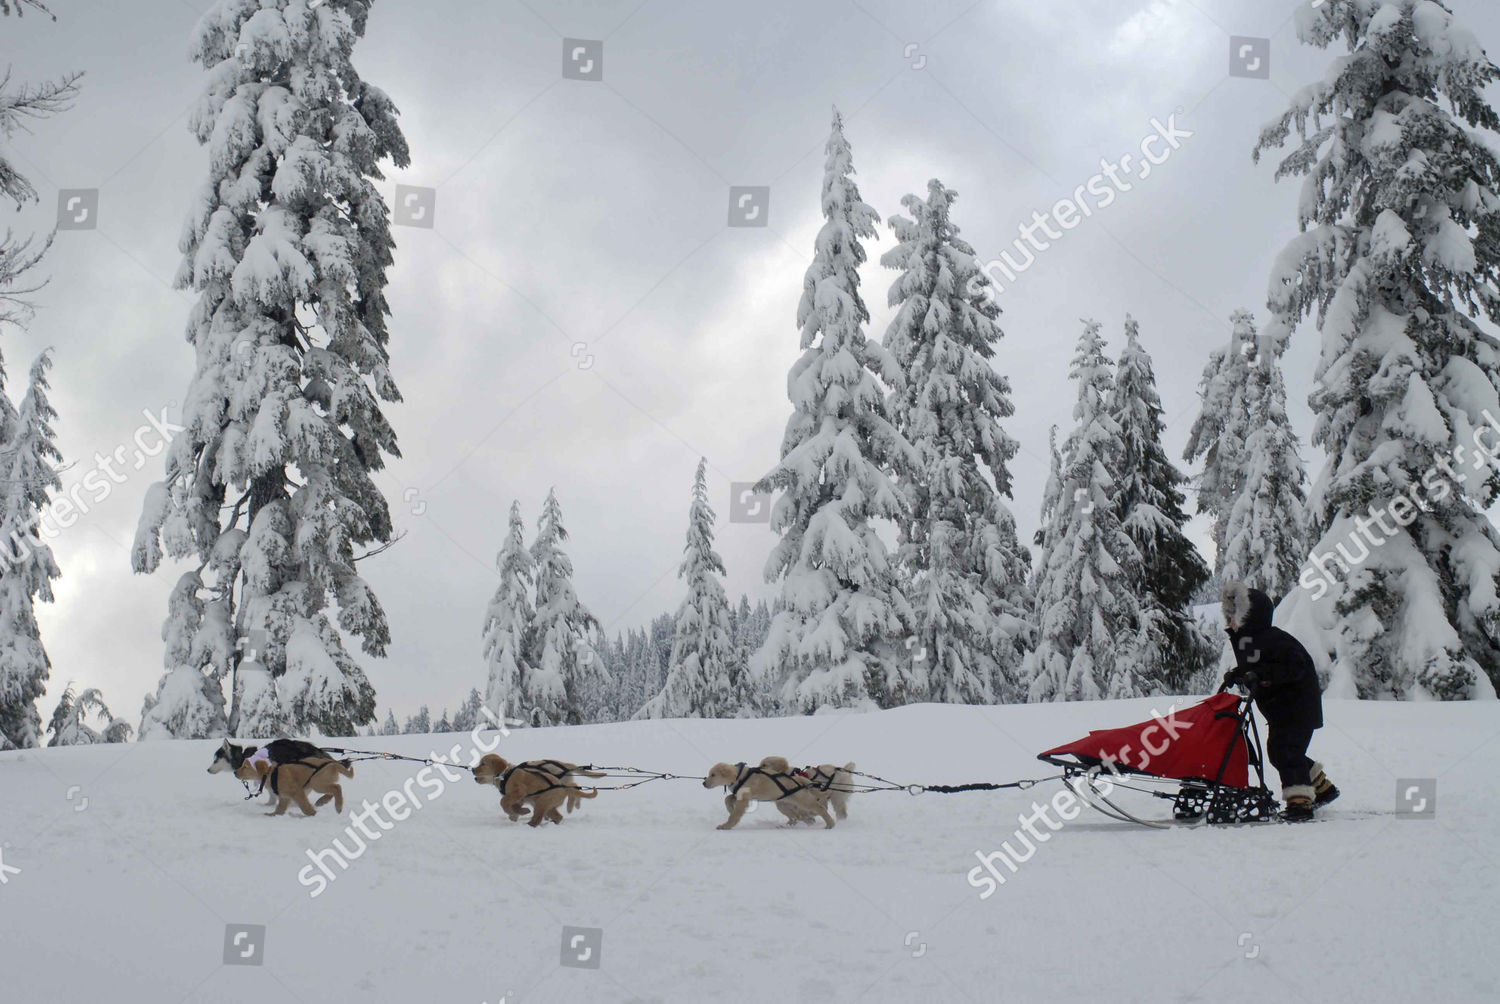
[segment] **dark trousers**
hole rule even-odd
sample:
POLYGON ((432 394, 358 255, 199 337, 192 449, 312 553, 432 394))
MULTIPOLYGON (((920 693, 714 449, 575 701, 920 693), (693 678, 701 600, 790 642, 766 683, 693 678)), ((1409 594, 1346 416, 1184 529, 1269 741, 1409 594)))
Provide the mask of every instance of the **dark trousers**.
POLYGON ((1268 724, 1266 755, 1269 762, 1278 771, 1283 788, 1294 786, 1306 786, 1312 784, 1311 769, 1314 763, 1307 755, 1314 729, 1296 726, 1289 727, 1268 724))

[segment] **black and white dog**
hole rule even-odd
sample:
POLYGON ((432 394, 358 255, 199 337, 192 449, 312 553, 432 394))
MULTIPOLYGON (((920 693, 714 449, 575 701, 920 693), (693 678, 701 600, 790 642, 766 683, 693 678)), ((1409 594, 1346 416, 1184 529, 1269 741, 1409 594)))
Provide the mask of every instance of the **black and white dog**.
POLYGON ((276 739, 262 746, 238 746, 226 739, 216 751, 207 773, 235 772, 247 760, 266 760, 272 767, 284 764, 293 763, 309 758, 325 758, 330 756, 327 752, 306 741, 289 739, 276 739))

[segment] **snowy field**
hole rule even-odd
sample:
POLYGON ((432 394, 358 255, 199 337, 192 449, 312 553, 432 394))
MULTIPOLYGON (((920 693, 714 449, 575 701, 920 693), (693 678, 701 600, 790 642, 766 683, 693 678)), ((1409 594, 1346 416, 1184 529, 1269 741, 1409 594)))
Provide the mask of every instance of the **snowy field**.
MULTIPOLYGON (((1062 828, 985 901, 965 877, 977 858, 1010 838, 1035 798, 1055 796, 1056 782, 1025 792, 858 796, 837 829, 784 828, 769 805, 722 833, 722 792, 677 779, 599 796, 560 825, 533 830, 500 817, 497 794, 468 780, 409 785, 421 807, 382 835, 315 897, 298 875, 336 836, 351 850, 347 814, 267 819, 230 776, 205 774, 213 742, 168 742, 1 753, 0 996, 6 1001, 242 1002, 825 1001, 1496 1001, 1500 992, 1492 954, 1500 891, 1493 851, 1500 820, 1493 766, 1500 743, 1500 705, 1331 702, 1313 747, 1345 794, 1320 823, 1226 829, 1146 830, 1087 813, 1062 828), (1436 814, 1428 820, 1395 815, 1398 778, 1437 778, 1436 814), (563 967, 564 926, 600 929, 585 935, 563 967), (229 925, 264 925, 226 951, 229 925)), ((1151 701, 1008 707, 914 706, 884 713, 754 721, 668 721, 515 732, 500 747, 509 758, 555 757, 701 774, 709 763, 782 753, 797 763, 855 759, 861 768, 903 782, 949 783, 1045 776, 1033 754, 1094 729, 1148 718, 1151 701)), ((357 765, 352 809, 416 780, 420 765, 382 760, 357 765)), ((471 744, 468 735, 351 740, 347 745, 424 756, 471 744)))

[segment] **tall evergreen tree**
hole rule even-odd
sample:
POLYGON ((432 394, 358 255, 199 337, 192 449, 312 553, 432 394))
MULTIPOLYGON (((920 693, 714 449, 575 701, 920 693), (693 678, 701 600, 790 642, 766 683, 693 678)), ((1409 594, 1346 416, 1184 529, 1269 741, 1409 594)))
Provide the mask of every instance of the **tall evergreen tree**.
POLYGON ((401 731, 400 727, 395 718, 393 710, 388 709, 387 715, 380 729, 380 735, 385 736, 399 735, 401 731))
POLYGON ((1471 461, 1487 416, 1500 416, 1500 342, 1475 319, 1500 320, 1500 166, 1483 133, 1500 129, 1500 119, 1484 93, 1500 71, 1444 4, 1432 0, 1388 0, 1382 3, 1338 2, 1296 11, 1299 39, 1324 49, 1342 38, 1348 49, 1320 80, 1297 92, 1288 111, 1261 132, 1254 155, 1294 142, 1276 177, 1305 175, 1298 206, 1298 235, 1279 256, 1270 283, 1270 342, 1278 347, 1300 320, 1315 311, 1322 341, 1316 386, 1309 401, 1316 417, 1312 440, 1328 457, 1309 498, 1313 554, 1334 581, 1321 581, 1309 565, 1282 613, 1305 630, 1322 660, 1332 656, 1330 692, 1341 696, 1456 699, 1494 695, 1500 669, 1500 535, 1485 514, 1500 492, 1500 476, 1480 458, 1472 471, 1434 478, 1444 464, 1471 461))
MULTIPOLYGON (((227 667, 231 652, 228 643, 228 599, 221 597, 205 600, 202 578, 197 570, 182 574, 169 597, 167 620, 162 629, 164 674, 155 692, 146 695, 138 737, 142 740, 219 737, 227 732, 223 692, 214 672, 204 673, 199 667, 227 667)), ((263 738, 274 738, 275 731, 257 733, 263 738)))
POLYGON ((1086 321, 1071 367, 1070 377, 1078 383, 1078 399, 1073 412, 1075 427, 1064 444, 1054 479, 1050 479, 1043 512, 1044 564, 1037 569, 1035 580, 1036 612, 1040 635, 1037 649, 1028 655, 1024 669, 1030 702, 1078 700, 1139 696, 1145 690, 1134 668, 1138 607, 1128 576, 1141 562, 1139 552, 1122 526, 1115 503, 1121 480, 1115 466, 1125 450, 1120 428, 1108 409, 1113 382, 1098 322, 1086 321))
MULTIPOLYGON (((26 121, 43 119, 67 109, 76 97, 81 73, 70 73, 53 82, 12 86, 8 69, 0 80, 0 143, 7 143, 16 132, 24 130, 26 121)), ((31 183, 0 149, 0 196, 14 201, 18 209, 26 203, 37 201, 37 192, 31 183)), ((0 0, 0 16, 12 14, 21 17, 28 6, 51 15, 46 7, 34 0, 0 0)))
POLYGON ((61 487, 56 465, 60 458, 52 422, 57 416, 49 401, 47 374, 52 362, 46 351, 32 365, 29 388, 18 410, 12 408, 0 385, 0 747, 33 748, 41 743, 41 718, 36 706, 45 689, 51 664, 43 644, 35 614, 35 603, 53 601, 51 582, 61 575, 50 548, 39 537, 38 524, 49 503, 49 492, 61 487))
POLYGON ((706 462, 703 458, 696 471, 684 554, 679 567, 679 577, 687 583, 687 593, 677 611, 666 684, 637 714, 636 718, 732 717, 743 705, 742 667, 731 635, 729 606, 720 577, 726 574, 722 559, 713 548, 715 514, 707 499, 706 462))
POLYGON ((1258 340, 1253 314, 1241 308, 1232 313, 1229 345, 1213 348, 1199 384, 1200 411, 1190 431, 1183 458, 1188 464, 1203 459, 1203 471, 1196 477, 1196 510, 1213 518, 1213 540, 1215 548, 1214 576, 1222 577, 1229 514, 1241 491, 1240 478, 1245 470, 1245 447, 1250 434, 1248 392, 1250 367, 1258 351, 1258 340))
POLYGON ((1194 676, 1214 659, 1221 641, 1204 636, 1190 610, 1191 599, 1211 573, 1198 551, 1182 530, 1188 518, 1183 510, 1185 477, 1170 461, 1160 441, 1165 425, 1150 356, 1140 342, 1138 323, 1127 314, 1125 325, 1126 343, 1116 367, 1109 408, 1124 447, 1116 462, 1120 476, 1114 496, 1115 510, 1140 562, 1128 576, 1135 587, 1139 619, 1133 648, 1134 670, 1146 692, 1183 693, 1194 676))
POLYGON ((424 704, 415 715, 408 717, 403 730, 404 734, 427 734, 432 732, 432 726, 429 707, 424 704))
MULTIPOLYGON (((234 676, 251 633, 265 636, 258 662, 270 673, 289 727, 345 736, 374 717, 374 693, 363 671, 344 648, 344 635, 357 636, 366 655, 382 656, 390 637, 385 613, 356 568, 357 548, 388 544, 393 533, 389 508, 371 476, 399 451, 380 404, 401 398, 388 369, 386 271, 393 261, 388 209, 375 186, 383 159, 403 168, 410 159, 389 97, 360 78, 351 62, 352 47, 364 35, 370 0, 333 0, 311 7, 300 0, 220 1, 197 23, 191 52, 210 74, 206 93, 190 118, 194 134, 210 149, 209 174, 185 225, 177 284, 199 294, 187 328, 197 365, 186 394, 182 431, 169 448, 165 480, 149 490, 131 559, 136 572, 153 572, 165 552, 176 559, 193 554, 207 569, 206 602, 225 606, 213 625, 226 636, 203 649, 217 657, 190 667, 218 680, 234 676)), ((230 726, 241 732, 258 724, 243 719, 244 686, 232 678, 230 726)))
POLYGON ((472 689, 450 720, 454 731, 468 732, 481 725, 486 726, 491 724, 488 719, 483 716, 484 700, 477 689, 472 689))
POLYGON ((1220 564, 1223 579, 1244 581, 1274 597, 1283 597, 1296 587, 1299 571, 1307 554, 1305 476, 1297 440, 1286 413, 1286 393, 1279 362, 1274 351, 1264 352, 1251 364, 1248 375, 1249 390, 1248 429, 1238 493, 1229 510, 1220 564))
POLYGON ((522 719, 523 682, 529 673, 528 659, 535 615, 530 596, 533 582, 534 562, 523 541, 523 523, 518 501, 513 501, 510 511, 507 537, 496 560, 500 581, 487 609, 483 634, 483 655, 489 670, 484 705, 499 720, 513 714, 522 719))
POLYGON ((888 353, 863 330, 870 317, 859 292, 858 268, 866 258, 860 239, 875 237, 879 215, 861 200, 840 115, 834 112, 820 200, 826 222, 818 233, 797 316, 802 352, 786 382, 793 409, 785 430, 779 464, 756 486, 763 491, 782 490, 772 512, 772 529, 781 536, 766 565, 766 580, 780 585, 781 606, 751 667, 787 709, 810 713, 820 706, 899 705, 921 694, 903 643, 912 623, 911 609, 897 587, 896 572, 873 521, 901 517, 904 506, 890 476, 898 465, 916 461, 912 449, 890 421, 880 378, 899 388, 901 373, 888 353))
POLYGON ((915 449, 918 463, 903 472, 898 481, 907 506, 899 524, 905 589, 915 616, 915 649, 923 657, 911 671, 919 692, 930 700, 953 703, 990 703, 1019 691, 1021 659, 1033 643, 1026 575, 1031 557, 1017 539, 1014 520, 1002 499, 1012 491, 1008 465, 1018 448, 999 423, 1014 413, 1008 381, 990 366, 1001 333, 986 278, 949 212, 957 194, 932 179, 926 200, 910 194, 901 201, 912 217, 891 217, 898 244, 882 256, 882 265, 902 271, 890 288, 889 303, 898 308, 883 341, 903 373, 904 384, 889 401, 894 424, 915 449))
POLYGON ((535 726, 583 723, 590 694, 608 683, 607 671, 594 649, 599 623, 577 598, 572 582, 573 565, 561 546, 568 538, 555 490, 550 490, 538 522, 538 533, 530 551, 535 569, 535 621, 528 672, 522 675, 517 716, 535 726))

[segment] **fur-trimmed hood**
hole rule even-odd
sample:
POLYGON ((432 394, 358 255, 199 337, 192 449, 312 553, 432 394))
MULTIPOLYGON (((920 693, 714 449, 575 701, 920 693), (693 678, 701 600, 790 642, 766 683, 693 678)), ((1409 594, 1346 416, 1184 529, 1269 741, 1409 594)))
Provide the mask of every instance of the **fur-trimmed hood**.
POLYGON ((1250 634, 1258 634, 1270 628, 1274 606, 1268 595, 1258 589, 1249 588, 1244 582, 1231 580, 1224 583, 1221 595, 1221 605, 1226 626, 1234 631, 1250 634))

